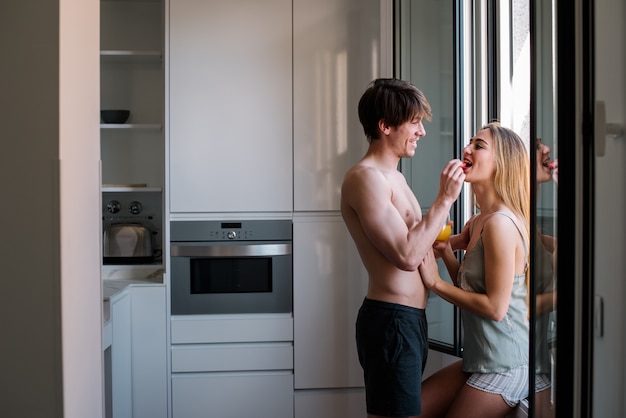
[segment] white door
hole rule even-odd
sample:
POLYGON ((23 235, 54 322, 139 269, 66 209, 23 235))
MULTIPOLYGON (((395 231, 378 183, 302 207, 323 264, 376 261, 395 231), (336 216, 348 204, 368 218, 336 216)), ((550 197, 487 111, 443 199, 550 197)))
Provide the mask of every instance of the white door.
POLYGON ((624 349, 625 343, 624 275, 626 271, 625 244, 624 236, 626 201, 624 184, 626 148, 624 141, 624 124, 626 120, 626 91, 625 74, 626 39, 623 22, 626 16, 626 7, 622 0, 603 0, 591 1, 577 0, 559 3, 555 10, 555 42, 557 107, 557 126, 559 154, 558 217, 558 280, 556 372, 555 402, 558 416, 585 417, 622 417, 626 412, 624 398, 626 394, 624 349))
POLYGON ((626 176, 626 145, 624 131, 626 120, 626 32, 624 25, 626 18, 626 7, 623 0, 595 0, 595 100, 603 102, 606 110, 605 121, 611 125, 606 125, 606 136, 596 138, 596 149, 601 149, 604 140, 604 154, 595 153, 595 237, 594 270, 595 296, 598 325, 602 324, 602 329, 596 329, 593 345, 593 417, 621 417, 626 415, 626 366, 624 351, 626 344, 626 311, 624 303, 626 288, 623 278, 626 274, 626 241, 623 234, 626 229, 626 190, 624 180, 626 176))

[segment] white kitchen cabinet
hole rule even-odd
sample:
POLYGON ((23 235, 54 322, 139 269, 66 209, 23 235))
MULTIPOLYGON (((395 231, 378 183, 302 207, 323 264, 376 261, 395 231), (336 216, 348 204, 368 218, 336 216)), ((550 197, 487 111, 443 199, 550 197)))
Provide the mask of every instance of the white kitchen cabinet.
POLYGON ((293 355, 293 320, 290 314, 246 314, 242 315, 178 315, 171 318, 172 410, 173 418, 217 417, 224 418, 257 417, 294 418, 293 399, 294 394, 293 355))
POLYGON ((293 341, 293 319, 290 314, 257 314, 251 315, 244 314, 240 315, 176 315, 171 317, 171 344, 197 344, 259 342, 286 341, 293 341))
POLYGON ((293 370, 293 342, 280 342, 278 343, 246 343, 192 346, 176 346, 172 348, 172 371, 176 373, 183 372, 210 371, 239 371, 262 370, 293 370))
POLYGON ((168 396, 167 348, 166 331, 167 318, 166 313, 166 291, 164 285, 153 285, 131 286, 131 308, 132 362, 131 366, 132 380, 132 392, 133 418, 167 418, 168 396))
POLYGON ((367 287, 367 276, 354 245, 341 217, 336 215, 310 217, 294 217, 293 243, 294 249, 294 363, 295 389, 363 387, 362 370, 357 357, 355 341, 355 325, 357 312, 365 296, 367 287))
POLYGON ((169 12, 169 155, 170 211, 174 213, 240 212, 292 212, 292 157, 292 0, 235 0, 231 1, 205 0, 171 0, 169 12))
POLYGON ((372 80, 377 77, 390 75, 391 62, 384 57, 391 56, 391 36, 385 36, 386 27, 381 16, 387 8, 391 17, 390 1, 370 0, 293 0, 294 16, 294 211, 322 211, 339 209, 340 188, 345 172, 364 155, 368 144, 358 118, 357 106, 361 95, 372 80))
POLYGON ((111 391, 111 400, 112 416, 116 418, 132 418, 132 375, 131 366, 132 362, 131 345, 132 341, 131 322, 131 298, 129 294, 125 292, 111 298, 110 304, 111 326, 111 391))
POLYGON ((217 373, 183 375, 174 375, 172 379, 173 407, 173 418, 204 418, 208 417, 231 418, 253 417, 294 418, 293 405, 293 374, 289 372, 244 372, 236 374, 228 373, 221 374, 217 373))
POLYGON ((164 94, 163 48, 164 18, 163 4, 161 0, 101 0, 100 6, 101 74, 100 96, 102 109, 130 109, 130 118, 126 123, 118 124, 101 123, 102 184, 146 184, 152 187, 164 187, 164 139, 163 134, 164 94))
POLYGON ((111 398, 106 400, 107 411, 106 415, 115 418, 166 418, 168 409, 168 389, 166 323, 166 295, 165 286, 161 284, 152 285, 131 285, 110 297, 110 321, 106 324, 105 333, 110 333, 110 345, 106 347, 105 360, 111 371, 106 371, 111 383, 107 389, 111 398))

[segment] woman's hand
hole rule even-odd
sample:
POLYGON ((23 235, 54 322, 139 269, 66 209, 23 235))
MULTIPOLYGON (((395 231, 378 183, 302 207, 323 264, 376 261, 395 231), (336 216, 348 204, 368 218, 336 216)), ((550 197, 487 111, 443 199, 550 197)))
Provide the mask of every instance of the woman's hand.
POLYGON ((553 172, 552 173, 552 177, 554 182, 558 185, 558 161, 556 158, 552 163, 553 172))
POLYGON ((470 233, 470 226, 474 220, 477 215, 476 213, 467 221, 463 227, 461 233, 451 236, 449 240, 451 247, 453 251, 466 250, 469 244, 470 238, 471 238, 470 233))
POLYGON ((440 258, 443 256, 450 246, 449 241, 434 241, 433 246, 434 254, 435 258, 440 258))
POLYGON ((437 262, 435 257, 434 250, 430 249, 426 254, 422 262, 418 268, 423 282, 426 288, 432 289, 436 286, 437 282, 442 280, 439 275, 437 262))

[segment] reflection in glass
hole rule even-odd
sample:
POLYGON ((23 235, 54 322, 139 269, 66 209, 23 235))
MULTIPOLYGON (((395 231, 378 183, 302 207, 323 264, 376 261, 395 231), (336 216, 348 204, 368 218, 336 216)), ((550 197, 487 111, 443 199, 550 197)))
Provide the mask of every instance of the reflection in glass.
POLYGON ((534 358, 535 372, 533 408, 533 416, 537 418, 551 418, 555 416, 556 368, 556 320, 557 276, 556 272, 557 244, 556 228, 557 222, 557 192, 558 178, 557 141, 554 122, 556 118, 555 96, 554 61, 556 54, 554 40, 555 35, 553 22, 554 10, 554 2, 539 2, 531 0, 530 6, 534 40, 533 45, 532 57, 534 64, 533 69, 532 100, 531 129, 536 138, 536 165, 535 216, 537 232, 532 263, 532 276, 535 312, 531 317, 534 327, 534 358))
MULTIPOLYGON (((556 363, 556 254, 557 242, 552 225, 553 220, 540 217, 538 212, 537 219, 543 221, 544 229, 541 229, 542 222, 537 222, 537 235, 535 241, 535 249, 533 255, 533 275, 535 306, 534 326, 535 364, 535 383, 534 417, 554 417, 554 401, 555 377, 554 370, 556 363)), ((552 158, 551 149, 538 138, 536 142, 536 174, 537 196, 542 186, 558 182, 558 161, 552 158)), ((542 205, 538 203, 537 208, 542 205)))

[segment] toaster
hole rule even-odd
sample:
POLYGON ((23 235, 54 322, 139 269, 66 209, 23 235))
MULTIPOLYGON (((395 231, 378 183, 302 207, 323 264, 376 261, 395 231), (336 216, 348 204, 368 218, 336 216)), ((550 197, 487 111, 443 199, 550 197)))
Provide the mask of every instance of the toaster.
POLYGON ((155 261, 155 253, 153 249, 152 234, 149 228, 140 224, 113 224, 106 228, 103 239, 103 262, 106 264, 135 264, 150 263, 155 261))

